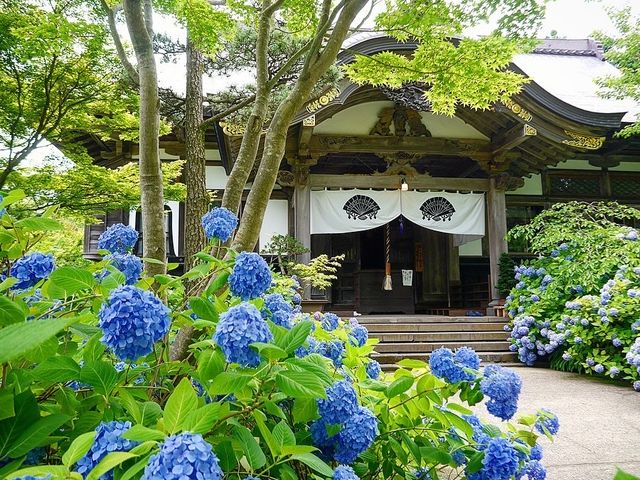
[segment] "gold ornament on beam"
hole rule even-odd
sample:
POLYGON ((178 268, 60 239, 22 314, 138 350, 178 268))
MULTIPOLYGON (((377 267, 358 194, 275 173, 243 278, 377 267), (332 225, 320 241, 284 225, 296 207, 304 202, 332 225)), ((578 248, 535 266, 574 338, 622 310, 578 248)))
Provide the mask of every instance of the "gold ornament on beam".
POLYGON ((307 112, 312 113, 329 104, 333 100, 339 96, 340 91, 337 87, 333 87, 316 99, 308 103, 305 108, 307 112))
POLYGON ((562 141, 562 143, 575 147, 590 150, 597 150, 601 148, 605 142, 606 138, 601 136, 600 137, 585 135, 567 130, 564 130, 565 134, 571 138, 562 141))
POLYGON ((520 118, 528 122, 529 122, 533 119, 532 114, 525 109, 520 105, 518 103, 514 102, 510 99, 502 100, 503 105, 504 105, 516 115, 520 118))

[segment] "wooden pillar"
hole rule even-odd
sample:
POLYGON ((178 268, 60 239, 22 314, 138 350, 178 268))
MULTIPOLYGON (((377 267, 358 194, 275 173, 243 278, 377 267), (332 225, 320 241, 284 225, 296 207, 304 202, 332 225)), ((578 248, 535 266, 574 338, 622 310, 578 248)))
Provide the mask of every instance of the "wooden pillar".
POLYGON ((487 205, 487 227, 489 247, 490 273, 490 292, 492 301, 490 305, 496 305, 500 298, 500 294, 497 286, 499 271, 499 261, 501 254, 507 252, 507 246, 506 235, 507 231, 505 190, 499 188, 495 177, 491 177, 489 184, 489 188, 486 199, 487 205))
MULTIPOLYGON (((300 167, 299 170, 307 170, 296 172, 296 181, 294 189, 294 195, 295 237, 309 251, 298 256, 298 262, 308 264, 311 258, 310 210, 311 188, 308 178, 308 168, 300 167)), ((302 298, 307 299, 311 299, 311 291, 310 287, 306 287, 302 298)))

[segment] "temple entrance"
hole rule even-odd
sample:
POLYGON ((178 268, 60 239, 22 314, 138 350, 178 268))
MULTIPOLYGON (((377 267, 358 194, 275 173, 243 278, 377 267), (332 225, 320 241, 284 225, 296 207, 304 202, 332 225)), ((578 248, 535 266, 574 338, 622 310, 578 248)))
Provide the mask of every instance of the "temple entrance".
POLYGON ((471 310, 486 307, 488 296, 487 266, 478 265, 468 268, 465 261, 460 261, 451 235, 423 228, 401 217, 389 222, 391 246, 392 291, 382 290, 385 273, 385 225, 360 232, 312 235, 312 254, 345 255, 345 259, 330 292, 314 292, 316 296, 326 296, 332 310, 347 312, 356 311, 363 314, 412 314, 416 313, 465 315, 471 310))

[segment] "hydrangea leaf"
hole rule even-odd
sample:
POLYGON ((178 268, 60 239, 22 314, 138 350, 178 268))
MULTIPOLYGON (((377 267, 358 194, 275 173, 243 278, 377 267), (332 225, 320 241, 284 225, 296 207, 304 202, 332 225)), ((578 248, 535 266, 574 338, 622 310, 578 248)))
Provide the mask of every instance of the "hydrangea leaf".
POLYGON ((69 478, 69 472, 67 467, 56 465, 44 465, 42 466, 38 466, 25 468, 12 473, 7 476, 7 480, 13 479, 17 479, 29 476, 37 477, 42 476, 52 475, 56 478, 69 478))
POLYGON ((269 360, 275 360, 280 359, 287 358, 288 354, 285 350, 275 345, 269 343, 259 342, 255 342, 251 344, 251 347, 255 348, 263 357, 269 360))
POLYGON ((297 398, 326 398, 325 387, 321 380, 312 373, 288 370, 280 372, 276 375, 276 383, 279 389, 290 397, 297 398))
POLYGON ((428 462, 432 462, 445 465, 452 462, 452 458, 450 454, 445 450, 433 447, 421 447, 420 452, 423 459, 428 462))
POLYGON ((279 448, 282 449, 283 447, 294 446, 296 445, 296 440, 295 435, 291 429, 285 421, 280 421, 273 429, 273 436, 279 448))
POLYGON ((119 480, 129 480, 137 476, 137 474, 145 468, 149 460, 150 454, 145 456, 125 471, 122 475, 119 480))
POLYGON ((57 317, 59 318, 46 319, 35 322, 18 323, 10 325, 0 330, 0 345, 2 345, 2 349, 0 349, 0 364, 8 362, 20 357, 29 351, 48 340, 65 328, 79 321, 85 317, 57 317))
POLYGON ((202 384, 206 384, 224 370, 225 361, 224 356, 220 350, 216 349, 216 350, 209 349, 201 352, 198 358, 198 364, 197 368, 198 378, 202 384))
POLYGON ((143 403, 141 410, 141 423, 146 426, 155 424, 162 414, 162 410, 160 406, 156 402, 148 401, 143 403))
POLYGON ((51 440, 47 441, 50 435, 69 419, 68 415, 58 414, 52 414, 47 416, 42 417, 25 429, 21 435, 12 443, 11 448, 7 451, 7 455, 13 457, 18 457, 26 454, 34 448, 52 443, 51 440))
POLYGON ((112 470, 119 465, 130 459, 135 458, 137 455, 127 452, 112 452, 105 456, 101 462, 87 475, 85 480, 99 480, 103 475, 112 470))
POLYGON ((209 389, 209 393, 213 395, 222 395, 231 394, 237 392, 246 386, 252 379, 254 375, 248 374, 242 374, 235 372, 222 372, 214 378, 212 385, 209 389))
POLYGON ((313 322, 307 320, 298 323, 290 330, 287 333, 277 344, 281 348, 285 349, 288 353, 292 353, 306 341, 313 327, 313 322))
POLYGON ((73 465, 88 452, 96 436, 96 431, 91 431, 76 437, 62 457, 62 462, 66 467, 70 467, 73 465))
POLYGON ((122 437, 127 439, 141 442, 145 442, 151 440, 162 440, 165 438, 165 434, 158 430, 146 427, 142 425, 133 425, 132 427, 122 434, 122 437))
POLYGON ((164 426, 168 433, 172 434, 182 429, 188 414, 198 408, 198 397, 189 379, 183 378, 169 398, 164 409, 164 426))
POLYGON ((96 392, 97 392, 108 397, 117 383, 118 376, 116 371, 111 364, 103 361, 92 361, 90 362, 86 362, 80 372, 80 381, 83 383, 87 383, 95 388, 96 392))
POLYGON ((57 356, 46 359, 35 368, 32 373, 35 379, 42 380, 49 382, 50 384, 58 382, 64 382, 78 379, 80 372, 80 367, 72 358, 63 356, 57 356))
POLYGON ((199 297, 195 297, 190 299, 190 307, 198 317, 206 320, 210 320, 216 322, 219 320, 219 314, 214 304, 210 301, 206 299, 199 297))
POLYGON ((303 463, 322 475, 329 477, 333 476, 333 471, 329 465, 328 465, 318 457, 311 453, 307 453, 303 454, 297 454, 290 457, 303 463))
POLYGON ((21 229, 25 232, 42 231, 42 232, 49 231, 54 231, 62 229, 62 225, 56 220, 51 218, 39 217, 30 217, 17 221, 14 226, 21 229))
POLYGON ((317 404, 315 399, 303 398, 299 398, 294 400, 293 415, 295 423, 304 423, 308 422, 312 420, 318 416, 317 404))
POLYGON ((409 389, 413 385, 414 381, 414 376, 402 376, 389 385, 386 390, 385 395, 390 399, 395 397, 403 393, 409 389))
POLYGON ((15 416, 14 401, 14 396, 12 390, 4 389, 0 391, 0 421, 5 419, 10 418, 15 416))
POLYGON ((92 289, 97 283, 93 275, 89 272, 82 269, 70 267, 62 267, 52 272, 48 281, 50 284, 65 292, 65 296, 70 296, 80 291, 92 289))
POLYGON ((184 422, 184 430, 194 433, 206 434, 220 417, 223 409, 222 405, 219 403, 212 403, 194 410, 188 414, 184 422))
POLYGON ((240 446, 248 461, 250 466, 254 469, 262 468, 266 463, 266 457, 250 430, 245 427, 236 425, 234 428, 234 437, 239 442, 240 446))
POLYGON ((0 325, 4 326, 24 321, 26 316, 24 312, 17 303, 4 296, 0 296, 0 325))

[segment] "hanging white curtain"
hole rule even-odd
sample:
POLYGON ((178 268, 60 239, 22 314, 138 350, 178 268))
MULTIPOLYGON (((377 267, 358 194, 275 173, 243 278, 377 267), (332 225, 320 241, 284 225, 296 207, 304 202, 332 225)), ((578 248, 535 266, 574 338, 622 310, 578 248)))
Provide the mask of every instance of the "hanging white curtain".
POLYGON ((402 200, 402 215, 414 223, 428 229, 451 234, 476 235, 485 235, 485 203, 483 194, 468 194, 441 192, 428 192, 408 191, 401 192, 402 200))
POLYGON ((403 192, 399 190, 381 191, 354 189, 353 190, 311 191, 311 234, 336 233, 346 233, 371 229, 384 225, 401 215, 419 226, 439 232, 462 235, 485 235, 485 203, 483 194, 466 194, 442 192, 423 192, 413 191, 403 192))
POLYGON ((386 191, 363 190, 353 189, 354 190, 311 191, 311 234, 356 232, 375 228, 390 222, 401 214, 401 199, 396 190, 386 191))

